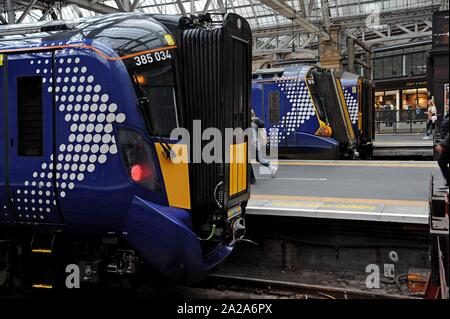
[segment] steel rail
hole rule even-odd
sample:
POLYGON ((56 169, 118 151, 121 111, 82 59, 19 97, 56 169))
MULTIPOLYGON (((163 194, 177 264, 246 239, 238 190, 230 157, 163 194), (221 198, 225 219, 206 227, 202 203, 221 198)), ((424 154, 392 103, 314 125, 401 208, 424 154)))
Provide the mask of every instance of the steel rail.
POLYGON ((205 281, 206 284, 214 286, 221 286, 231 290, 242 290, 255 289, 257 292, 271 295, 288 296, 294 295, 298 298, 300 297, 312 299, 319 299, 323 298, 328 299, 423 299, 418 297, 405 295, 367 291, 350 288, 345 288, 325 286, 275 280, 259 278, 242 277, 233 275, 211 274, 205 281))

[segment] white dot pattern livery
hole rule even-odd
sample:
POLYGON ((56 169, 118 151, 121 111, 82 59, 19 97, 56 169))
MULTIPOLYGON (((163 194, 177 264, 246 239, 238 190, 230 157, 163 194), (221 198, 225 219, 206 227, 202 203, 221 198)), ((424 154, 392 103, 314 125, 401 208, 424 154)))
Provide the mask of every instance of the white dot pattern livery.
POLYGON ((55 75, 52 79, 51 61, 47 58, 32 59, 29 63, 36 67, 35 73, 43 76, 43 86, 50 93, 55 90, 54 95, 57 111, 63 114, 64 121, 68 123, 70 132, 66 142, 57 146, 57 158, 52 154, 28 179, 24 181, 23 186, 17 189, 13 200, 18 213, 18 217, 25 221, 44 220, 47 214, 55 214, 56 195, 53 189, 53 181, 56 180, 56 187, 61 198, 65 197, 82 182, 111 156, 117 154, 118 150, 113 132, 113 123, 123 123, 126 119, 125 114, 118 112, 118 106, 96 80, 95 76, 90 73, 88 67, 82 64, 80 57, 69 57, 75 50, 67 50, 69 55, 55 60, 55 75))
POLYGON ((344 88, 344 97, 348 108, 349 114, 351 121, 352 124, 356 124, 358 120, 358 103, 357 99, 353 96, 353 94, 348 91, 348 90, 344 88))
POLYGON ((282 117, 279 124, 275 125, 270 129, 269 136, 271 145, 275 145, 283 140, 308 120, 315 116, 315 110, 306 85, 305 81, 299 81, 297 77, 282 77, 276 80, 277 86, 284 94, 290 103, 291 107, 289 111, 282 117))

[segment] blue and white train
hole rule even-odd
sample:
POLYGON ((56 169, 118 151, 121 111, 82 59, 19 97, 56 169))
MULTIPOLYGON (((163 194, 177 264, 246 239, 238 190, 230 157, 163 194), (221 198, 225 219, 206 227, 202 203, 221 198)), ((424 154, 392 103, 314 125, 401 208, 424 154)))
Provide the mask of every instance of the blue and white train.
POLYGON ((59 275, 69 263, 79 265, 82 284, 98 282, 106 274, 134 274, 140 268, 149 266, 171 280, 195 282, 224 259, 245 233, 244 215, 249 193, 246 151, 247 140, 223 146, 223 153, 230 152, 231 163, 175 163, 174 158, 191 156, 190 143, 182 144, 168 137, 174 128, 184 127, 191 133, 194 120, 202 120, 202 127, 215 127, 223 132, 227 127, 245 129, 249 126, 251 31, 246 19, 228 13, 219 24, 207 16, 186 18, 177 16, 134 14, 107 15, 74 21, 0 27, 0 223, 0 270, 5 278, 38 288, 55 288, 64 284, 59 275))
POLYGON ((370 82, 355 74, 347 72, 336 74, 332 71, 308 65, 283 68, 263 69, 254 72, 252 87, 252 107, 257 115, 264 121, 269 135, 269 145, 277 146, 282 156, 316 159, 328 159, 351 158, 358 154, 364 158, 370 158, 372 151, 373 127, 373 101, 372 86, 370 82))

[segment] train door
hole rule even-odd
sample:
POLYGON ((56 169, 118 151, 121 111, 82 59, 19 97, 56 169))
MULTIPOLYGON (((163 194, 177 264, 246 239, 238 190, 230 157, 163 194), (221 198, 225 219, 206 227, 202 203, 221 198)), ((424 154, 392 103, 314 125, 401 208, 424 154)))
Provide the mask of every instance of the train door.
POLYGON ((273 134, 277 129, 278 133, 278 147, 284 147, 287 145, 285 136, 282 125, 282 120, 286 113, 285 106, 285 98, 277 84, 273 83, 270 83, 263 85, 263 108, 265 111, 265 123, 267 132, 273 134))
POLYGON ((53 161, 54 147, 54 104, 52 71, 53 67, 52 52, 36 53, 12 54, 7 56, 7 70, 6 81, 8 134, 7 151, 11 212, 15 221, 28 222, 59 223, 61 220, 56 199, 55 188, 56 168, 53 161))
POLYGON ((6 183, 5 164, 6 160, 4 154, 6 154, 5 149, 5 138, 6 134, 5 115, 5 104, 4 106, 5 98, 4 94, 5 88, 5 83, 4 78, 6 73, 5 70, 5 56, 0 53, 0 89, 2 93, 0 96, 0 154, 0 223, 10 220, 10 215, 8 211, 6 193, 6 183))

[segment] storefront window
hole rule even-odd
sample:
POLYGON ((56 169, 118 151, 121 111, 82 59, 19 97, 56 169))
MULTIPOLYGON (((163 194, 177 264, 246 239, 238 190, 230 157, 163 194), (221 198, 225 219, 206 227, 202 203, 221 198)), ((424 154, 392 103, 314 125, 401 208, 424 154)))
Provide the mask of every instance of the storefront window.
POLYGON ((402 93, 402 109, 413 109, 417 108, 417 89, 409 89, 407 90, 403 90, 402 93))
POLYGON ((385 100, 385 108, 388 109, 394 110, 397 109, 397 103, 396 99, 398 91, 386 91, 385 94, 384 98, 385 100))
POLYGON ((377 110, 393 110, 398 109, 397 100, 397 95, 399 91, 397 90, 395 91, 384 91, 376 92, 375 95, 375 106, 377 110))
POLYGON ((428 96, 428 90, 425 88, 419 88, 418 91, 418 106, 421 108, 427 108, 428 96))
POLYGON ((376 110, 381 110, 383 105, 384 105, 384 92, 376 92, 375 95, 375 106, 376 110))
POLYGON ((420 88, 418 89, 412 89, 402 90, 402 109, 415 109, 419 108, 422 109, 426 109, 427 106, 428 92, 426 88, 420 88))

